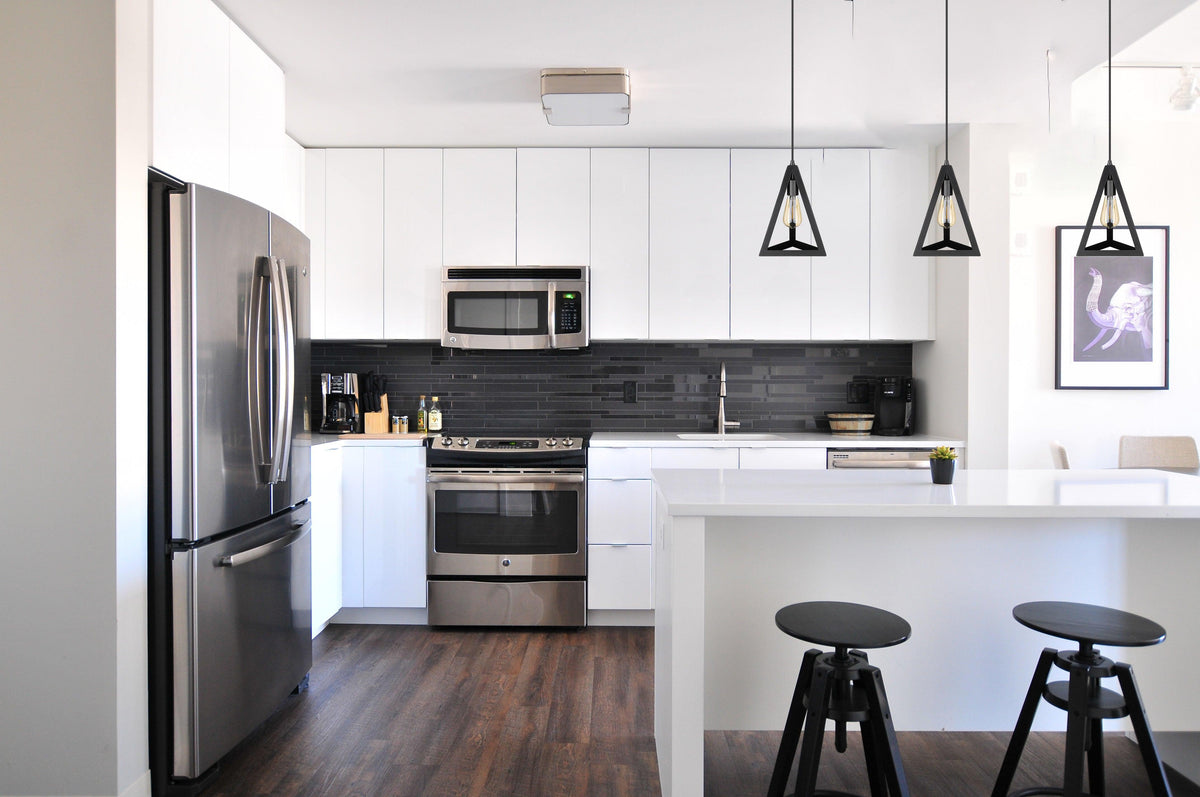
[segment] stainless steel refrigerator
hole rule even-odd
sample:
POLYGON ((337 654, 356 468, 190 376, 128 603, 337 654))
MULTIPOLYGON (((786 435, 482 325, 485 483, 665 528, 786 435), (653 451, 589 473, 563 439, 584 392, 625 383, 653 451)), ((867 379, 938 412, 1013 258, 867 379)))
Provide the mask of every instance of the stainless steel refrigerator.
POLYGON ((215 771, 213 766, 296 690, 305 687, 311 660, 310 418, 308 239, 287 221, 243 199, 150 170, 150 415, 149 588, 151 772, 155 795, 192 793, 215 771))

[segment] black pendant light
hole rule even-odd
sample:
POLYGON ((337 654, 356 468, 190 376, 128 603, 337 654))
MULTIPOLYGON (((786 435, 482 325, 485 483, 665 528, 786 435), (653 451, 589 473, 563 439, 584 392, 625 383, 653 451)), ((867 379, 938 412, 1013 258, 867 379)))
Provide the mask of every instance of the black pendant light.
POLYGON ((823 243, 800 172, 794 160, 795 101, 795 0, 792 0, 791 15, 791 160, 785 172, 760 251, 760 256, 794 256, 817 257, 826 255, 823 243), (772 245, 771 238, 779 221, 781 209, 784 213, 783 221, 788 233, 787 239, 772 245), (807 221, 812 233, 812 243, 797 239, 797 230, 807 221))
POLYGON ((1129 210, 1121 183, 1112 159, 1112 68, 1111 64, 1112 42, 1112 2, 1108 1, 1108 161, 1103 170, 1076 256, 1143 256, 1143 251, 1138 233, 1129 210), (1098 211, 1100 212, 1100 223, 1105 232, 1105 238, 1088 246, 1098 211), (1122 211, 1132 244, 1116 240, 1113 231, 1121 225, 1122 211))
POLYGON ((980 252, 963 198, 952 167, 949 162, 948 127, 949 36, 948 17, 949 0, 945 2, 945 114, 944 119, 945 141, 945 160, 939 172, 913 256, 979 256, 980 252), (967 238, 966 243, 952 239, 951 231, 960 221, 967 238), (932 233, 935 240, 926 244, 932 233), (931 223, 937 226, 931 230, 931 223))

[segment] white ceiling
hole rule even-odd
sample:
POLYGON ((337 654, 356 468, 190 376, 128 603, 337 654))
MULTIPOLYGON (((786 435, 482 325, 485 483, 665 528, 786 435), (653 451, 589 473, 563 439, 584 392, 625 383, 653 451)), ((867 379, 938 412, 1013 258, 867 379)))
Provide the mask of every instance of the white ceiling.
MULTIPOLYGON (((286 72, 288 133, 304 146, 782 146, 788 145, 789 5, 785 0, 532 0, 433 2, 426 0, 216 0, 219 4, 286 72), (539 72, 543 67, 627 67, 631 78, 632 112, 628 127, 549 127, 540 111, 539 72)), ((796 145, 868 146, 940 138, 943 115, 943 1, 935 0, 801 0, 797 1, 796 145)), ((950 123, 1045 120, 1050 103, 1068 102, 1070 81, 1106 59, 1105 0, 956 0, 951 4, 950 123)), ((1114 0, 1114 46, 1118 51, 1199 0, 1114 0)))

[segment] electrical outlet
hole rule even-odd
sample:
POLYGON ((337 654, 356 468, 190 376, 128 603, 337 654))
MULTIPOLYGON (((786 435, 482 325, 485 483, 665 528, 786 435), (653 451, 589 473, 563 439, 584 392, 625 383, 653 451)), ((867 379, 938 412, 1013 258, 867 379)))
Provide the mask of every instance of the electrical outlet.
POLYGON ((625 381, 623 384, 623 399, 624 403, 636 403, 637 399, 637 385, 635 381, 625 381))

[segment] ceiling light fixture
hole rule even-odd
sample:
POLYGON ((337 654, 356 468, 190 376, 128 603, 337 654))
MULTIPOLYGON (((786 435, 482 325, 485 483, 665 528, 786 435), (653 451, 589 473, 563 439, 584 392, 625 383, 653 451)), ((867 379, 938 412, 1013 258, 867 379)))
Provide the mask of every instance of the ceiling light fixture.
POLYGON ((550 126, 625 125, 629 123, 631 99, 628 71, 622 68, 555 68, 541 70, 541 95, 543 110, 550 126))
POLYGON ((1180 68, 1180 76, 1179 83, 1175 91, 1171 94, 1170 99, 1173 109, 1183 111, 1191 110, 1197 99, 1200 99, 1200 82, 1190 66, 1185 65, 1180 68))
POLYGON ((945 160, 938 174, 934 189, 914 252, 914 256, 977 256, 981 254, 959 186, 949 159, 948 129, 949 49, 948 0, 945 2, 945 57, 944 134, 945 160), (967 238, 966 243, 951 239, 951 231, 960 218, 967 238), (940 238, 927 244, 931 232, 940 233, 940 238), (936 218, 936 226, 931 224, 936 218))
POLYGON ((1118 175, 1112 160, 1112 1, 1108 0, 1108 161, 1102 172, 1098 188, 1077 251, 1077 256, 1143 256, 1143 251, 1139 236, 1127 204, 1125 195, 1118 175), (1100 222, 1106 234, 1104 239, 1094 244, 1087 244, 1092 233, 1098 210, 1100 211, 1100 222), (1132 244, 1116 240, 1113 231, 1120 226, 1122 210, 1132 244))
POLYGON ((794 159, 795 145, 795 0, 791 2, 791 158, 785 172, 760 251, 760 256, 795 256, 818 257, 827 255, 825 250, 802 177, 794 159), (787 239, 776 244, 771 244, 772 235, 778 226, 781 208, 783 209, 783 223, 787 231, 787 239), (812 243, 797 239, 797 231, 807 223, 812 235, 812 243))

